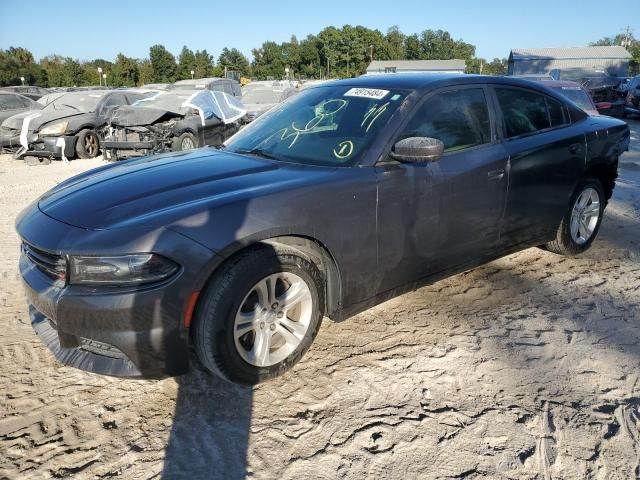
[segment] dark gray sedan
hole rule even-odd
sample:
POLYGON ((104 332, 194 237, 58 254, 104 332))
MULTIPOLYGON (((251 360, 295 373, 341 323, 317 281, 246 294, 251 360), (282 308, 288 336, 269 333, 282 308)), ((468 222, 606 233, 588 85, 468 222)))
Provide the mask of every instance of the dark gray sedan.
POLYGON ((146 377, 181 374, 188 370, 190 344, 205 367, 229 380, 250 385, 281 374, 293 366, 309 348, 325 316, 340 321, 402 293, 525 248, 540 246, 562 256, 583 253, 593 242, 615 183, 619 156, 629 147, 630 133, 626 123, 608 117, 591 117, 559 94, 530 82, 494 77, 441 75, 387 75, 334 82, 308 89, 265 114, 229 140, 224 149, 205 148, 108 165, 67 180, 41 197, 17 218, 17 229, 23 241, 19 268, 26 288, 34 330, 62 363, 90 371, 112 375, 146 377))

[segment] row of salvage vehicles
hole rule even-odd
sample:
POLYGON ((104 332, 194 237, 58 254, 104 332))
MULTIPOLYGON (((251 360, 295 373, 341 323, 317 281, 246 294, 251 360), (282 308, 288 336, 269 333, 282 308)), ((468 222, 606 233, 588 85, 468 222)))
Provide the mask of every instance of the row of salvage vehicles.
POLYGON ((211 83, 177 85, 163 91, 142 89, 94 90, 55 93, 45 96, 22 111, 6 118, 0 126, 0 149, 13 153, 15 158, 37 157, 41 159, 56 159, 93 158, 103 153, 106 160, 116 160, 171 151, 188 150, 206 145, 218 146, 235 133, 249 120, 247 108, 240 99, 240 89, 210 87, 211 83))

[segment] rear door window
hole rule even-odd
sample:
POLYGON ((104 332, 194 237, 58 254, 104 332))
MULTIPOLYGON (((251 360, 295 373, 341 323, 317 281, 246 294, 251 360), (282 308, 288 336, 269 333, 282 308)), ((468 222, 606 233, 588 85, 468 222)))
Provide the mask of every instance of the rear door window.
POLYGON ((405 129, 400 138, 415 137, 425 137, 436 138, 444 143, 445 152, 455 151, 473 147, 491 142, 491 125, 487 103, 483 88, 465 88, 436 94, 424 102, 405 129))
POLYGON ((549 128, 551 125, 546 105, 545 96, 520 89, 502 88, 496 88, 496 94, 502 112, 506 130, 507 137, 513 137, 532 133, 549 128))

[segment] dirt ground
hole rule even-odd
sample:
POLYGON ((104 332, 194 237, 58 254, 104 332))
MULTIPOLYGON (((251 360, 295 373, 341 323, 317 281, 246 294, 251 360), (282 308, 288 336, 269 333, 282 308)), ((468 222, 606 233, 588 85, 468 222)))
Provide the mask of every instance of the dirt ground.
POLYGON ((534 248, 397 298, 343 323, 325 322, 315 343, 303 361, 283 377, 253 389, 234 386, 214 379, 197 367, 181 378, 158 381, 121 380, 93 375, 59 365, 32 333, 16 267, 20 245, 13 226, 16 214, 41 193, 71 175, 102 164, 99 160, 31 167, 0 155, 0 478, 205 478, 238 479, 246 477, 279 479, 360 478, 634 479, 640 477, 640 122, 633 123, 632 152, 622 156, 618 183, 595 246, 579 258, 563 258, 534 248))

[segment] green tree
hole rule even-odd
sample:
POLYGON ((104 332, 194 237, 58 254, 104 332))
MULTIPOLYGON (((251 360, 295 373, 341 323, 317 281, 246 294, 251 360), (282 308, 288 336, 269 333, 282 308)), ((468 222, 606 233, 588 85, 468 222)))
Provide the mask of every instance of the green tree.
POLYGON ((137 61, 134 58, 128 57, 121 53, 120 52, 117 56, 112 68, 111 80, 111 84, 117 86, 135 86, 138 84, 140 75, 137 61))
POLYGON ((468 60, 474 57, 475 53, 475 46, 467 43, 462 40, 454 40, 448 32, 440 30, 426 30, 421 33, 420 39, 422 54, 422 59, 446 60, 449 59, 463 59, 468 60))
POLYGON ((213 55, 209 54, 206 49, 201 51, 197 50, 194 56, 195 60, 195 78, 205 78, 214 76, 214 59, 213 55))
POLYGON ((413 34, 406 37, 405 45, 406 59, 411 60, 423 59, 422 46, 420 40, 417 34, 413 34))
POLYGON ((274 78, 280 78, 284 76, 285 62, 285 58, 282 46, 272 41, 265 41, 260 48, 251 50, 254 57, 253 72, 256 77, 261 79, 274 78))
POLYGON ((406 49, 405 44, 406 38, 404 34, 400 31, 398 26, 393 26, 389 28, 385 37, 385 41, 384 52, 386 57, 390 60, 406 59, 406 49))
POLYGON ((6 50, 0 50, 0 86, 17 85, 21 84, 21 77, 25 78, 25 84, 34 85, 46 85, 47 81, 46 74, 39 65, 35 63, 33 56, 30 51, 21 47, 11 47, 6 50))
POLYGON ((195 74, 196 59, 193 51, 188 48, 187 46, 183 46, 182 50, 178 57, 177 77, 182 80, 191 78, 191 71, 193 70, 195 74))
POLYGON ((153 83, 153 68, 151 62, 147 58, 142 60, 138 60, 137 63, 139 74, 138 83, 142 85, 153 83))
POLYGON ((632 58, 629 63, 629 75, 635 75, 640 74, 640 40, 636 39, 630 32, 626 32, 610 37, 604 37, 597 41, 590 44, 592 46, 608 46, 625 45, 627 50, 632 56, 632 58))
POLYGON ((160 83, 173 83, 176 79, 177 67, 174 55, 167 51, 163 45, 158 44, 150 47, 149 57, 153 72, 153 81, 160 83))
POLYGON ((229 71, 235 71, 245 76, 250 74, 250 65, 249 61, 240 51, 235 48, 228 49, 229 48, 224 47, 218 59, 218 69, 223 72, 225 67, 229 71))

